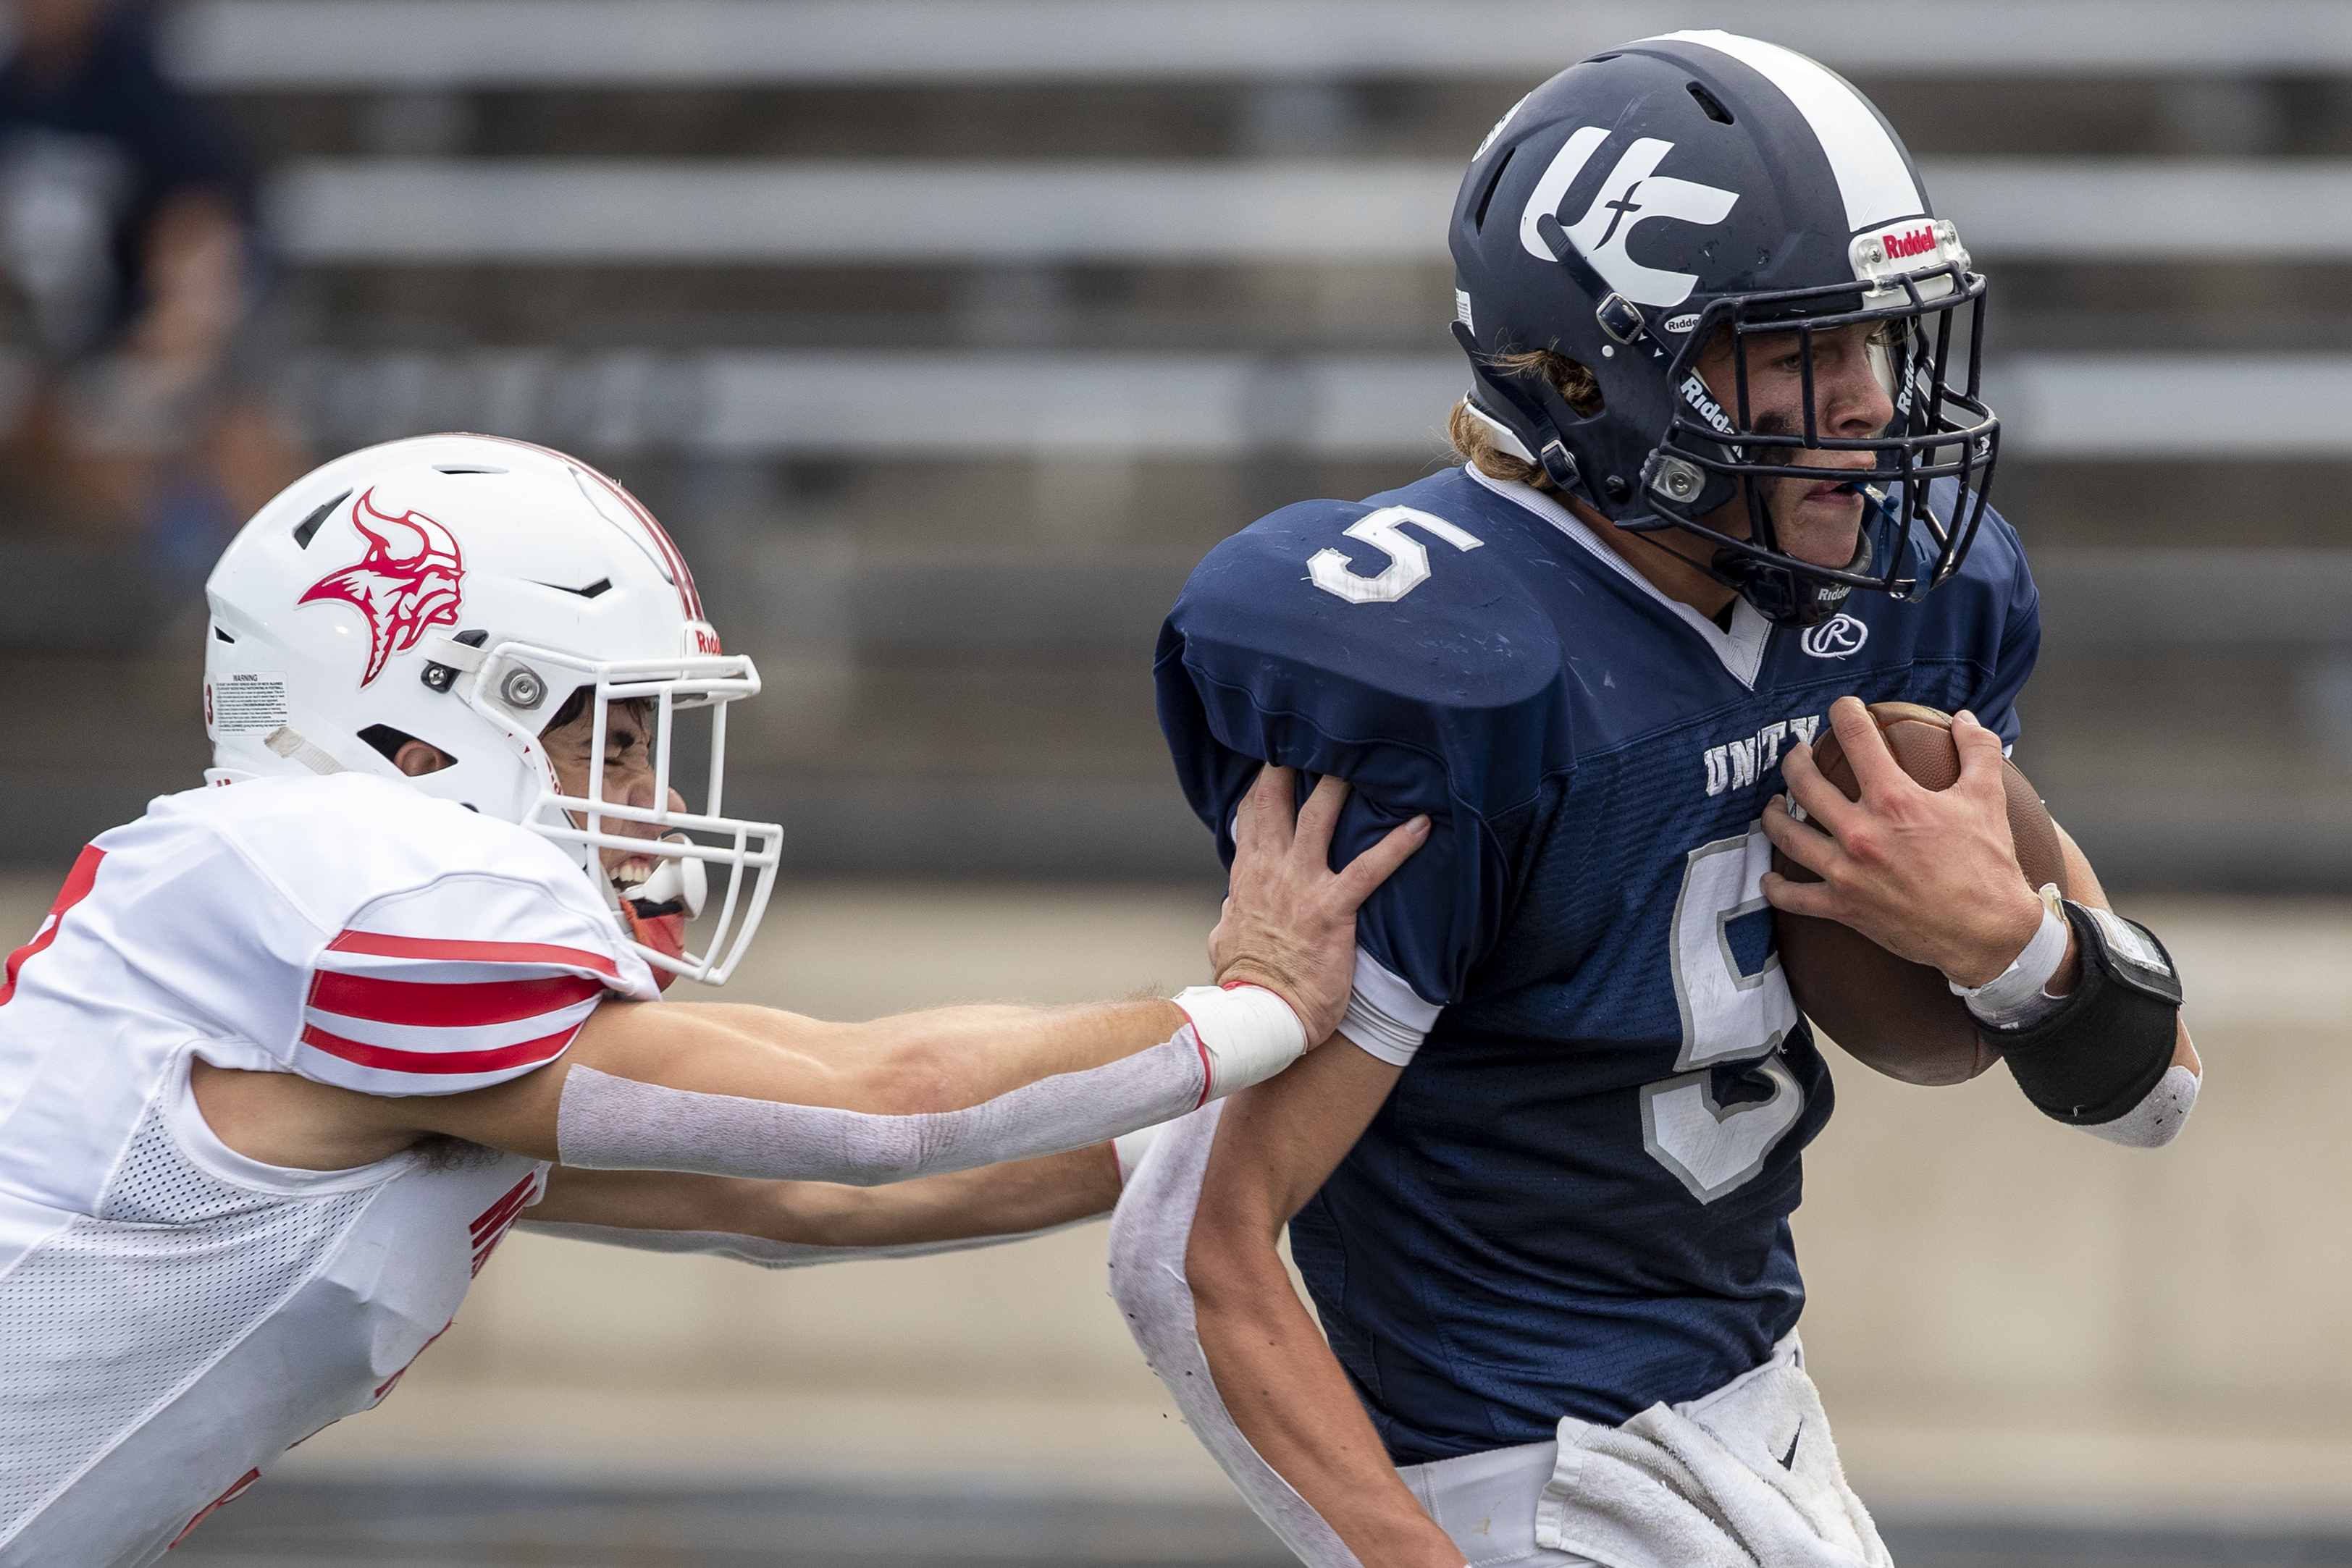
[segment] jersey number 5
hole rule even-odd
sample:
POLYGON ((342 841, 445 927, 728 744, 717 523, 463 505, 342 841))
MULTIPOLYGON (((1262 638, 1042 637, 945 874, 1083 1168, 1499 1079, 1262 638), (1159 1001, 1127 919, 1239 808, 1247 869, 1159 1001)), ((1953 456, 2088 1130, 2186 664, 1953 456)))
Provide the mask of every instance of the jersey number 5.
POLYGON ((1342 530, 1345 535, 1377 548, 1388 557, 1389 564, 1374 576, 1359 575, 1348 555, 1338 548, 1326 548, 1308 559, 1308 576, 1314 586, 1353 603, 1391 602, 1401 599, 1431 576, 1427 548, 1402 531, 1408 523, 1465 552, 1482 547, 1484 541, 1452 523, 1424 512, 1402 507, 1390 507, 1370 513, 1342 530))
POLYGON ((1671 967, 1684 1035, 1675 1076, 1648 1084, 1640 1091, 1644 1145, 1704 1205, 1751 1180, 1803 1112, 1804 1092, 1779 1054, 1780 1045, 1800 1017, 1775 953, 1753 975, 1744 971, 1728 935, 1732 921, 1767 910, 1759 878, 1769 866, 1770 844, 1759 830, 1709 843, 1690 852, 1671 927, 1671 967), (1761 1077, 1770 1092, 1763 1099, 1718 1103, 1714 1088, 1715 1069, 1747 1063, 1749 1081, 1761 1077))

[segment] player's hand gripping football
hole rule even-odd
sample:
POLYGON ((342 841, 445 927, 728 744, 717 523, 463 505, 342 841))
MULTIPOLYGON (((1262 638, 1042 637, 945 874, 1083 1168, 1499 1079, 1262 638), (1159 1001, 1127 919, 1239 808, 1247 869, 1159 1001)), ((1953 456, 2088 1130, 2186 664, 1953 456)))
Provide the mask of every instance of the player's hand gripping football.
POLYGON ((1421 815, 1393 830, 1336 873, 1328 867, 1328 853, 1349 787, 1337 778, 1323 777, 1304 807, 1294 811, 1297 777, 1292 768, 1269 766, 1264 768, 1236 812, 1235 851, 1221 919, 1210 936, 1209 953, 1218 983, 1246 982, 1266 987, 1286 998, 1306 1026, 1310 1047, 1326 1040, 1339 1026, 1349 997, 1354 965, 1356 909, 1427 838, 1430 819, 1421 815))
POLYGON ((1964 710, 1950 727, 1960 761, 1959 778, 1948 790, 1928 790, 1904 773, 1861 700, 1848 695, 1833 703, 1828 716, 1853 768, 1861 796, 1851 801, 1818 770, 1809 744, 1784 753, 1781 768, 1789 794, 1773 798, 1762 814, 1762 829, 1785 855, 1822 877, 1821 883, 1799 883, 1768 872, 1760 883, 1766 899, 1777 909, 1843 922, 1901 957, 1936 967, 1959 985, 1979 986, 2000 975, 2038 930, 2043 909, 2019 869, 2007 816, 2000 737, 1964 710), (1809 819, 1801 822, 1787 809, 1791 796, 1809 819))

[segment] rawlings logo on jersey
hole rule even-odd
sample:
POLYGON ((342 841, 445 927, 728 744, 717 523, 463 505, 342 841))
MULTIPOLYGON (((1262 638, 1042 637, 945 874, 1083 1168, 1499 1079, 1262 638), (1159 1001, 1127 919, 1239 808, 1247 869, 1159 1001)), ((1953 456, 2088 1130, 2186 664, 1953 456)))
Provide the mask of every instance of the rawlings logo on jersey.
POLYGON ((372 487, 352 504, 350 521, 369 545, 361 560, 319 580, 298 601, 298 604, 336 600, 355 606, 367 619, 370 630, 370 659, 360 685, 372 684, 393 654, 413 649, 431 625, 456 625, 462 599, 463 560, 457 540, 443 525, 413 510, 393 517, 373 508, 372 487))
POLYGON ((1815 658, 1842 660, 1860 652, 1868 640, 1868 626, 1848 613, 1840 612, 1828 621, 1807 629, 1799 643, 1804 653, 1815 658))

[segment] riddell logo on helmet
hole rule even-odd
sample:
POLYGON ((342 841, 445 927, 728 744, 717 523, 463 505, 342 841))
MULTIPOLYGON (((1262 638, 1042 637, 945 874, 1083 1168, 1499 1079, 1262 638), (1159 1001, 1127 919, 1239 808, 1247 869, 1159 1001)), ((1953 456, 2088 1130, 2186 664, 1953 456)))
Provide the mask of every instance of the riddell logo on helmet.
POLYGON ((1719 433, 1728 435, 1736 433, 1718 402, 1711 396, 1703 380, 1694 372, 1687 376, 1679 390, 1686 402, 1719 433))
POLYGON ((370 631, 369 662, 360 685, 373 684, 393 654, 412 650, 431 625, 456 625, 462 599, 463 559, 459 547, 447 528, 415 510, 393 517, 373 507, 373 487, 352 503, 350 521, 369 545, 360 561, 325 576, 302 594, 297 604, 336 600, 355 606, 367 619, 370 631))
POLYGON ((1884 235, 1881 242, 1888 260, 1898 260, 1930 253, 1937 249, 1937 238, 1932 225, 1924 225, 1904 233, 1893 233, 1884 235))

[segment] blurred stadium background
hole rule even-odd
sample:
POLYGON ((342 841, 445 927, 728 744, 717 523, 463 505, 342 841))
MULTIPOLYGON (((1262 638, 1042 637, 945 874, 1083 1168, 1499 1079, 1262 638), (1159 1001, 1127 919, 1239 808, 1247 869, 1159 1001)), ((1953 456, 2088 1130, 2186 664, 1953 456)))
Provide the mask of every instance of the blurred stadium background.
MULTIPOLYGON (((1396 486, 1444 461, 1444 414, 1458 391, 1443 219, 1468 150, 1525 89, 1580 56, 1650 31, 1722 25, 1791 44, 1847 72, 1885 109, 1993 282, 1990 377, 2009 433, 1996 499, 2024 534, 2043 591, 2046 639, 2019 757, 2114 885, 2176 933, 2215 1091, 2180 1148, 2151 1159, 2060 1134, 1998 1083, 1921 1092, 1842 1071, 1846 1107, 1810 1162, 1808 1339, 1853 1470, 1909 1563, 2352 1562, 2352 1281, 2336 1202, 2352 835, 2352 6, 2329 0, 1612 4, 1549 0, 198 0, 146 13, 94 0, 15 0, 18 43, 0 88, 0 260, 11 309, 0 359, 0 658, 20 727, 0 763, 1 912, 28 930, 75 847, 200 770, 201 570, 252 502, 313 459, 372 440, 457 427, 541 439, 601 463, 650 500, 697 565, 720 629, 768 677, 734 736, 731 807, 789 823, 790 889, 739 992, 835 1017, 984 995, 1073 998, 1196 979, 1216 866, 1173 784, 1151 714, 1149 663, 1160 613, 1208 545, 1277 504, 1396 486)), ((320 1437, 180 1549, 201 1563, 768 1563, 936 1559, 1181 1563, 1279 1559, 1179 1427, 1101 1295, 1098 1228, 992 1253, 769 1278, 735 1266, 510 1241, 456 1328, 382 1410, 320 1437)))

